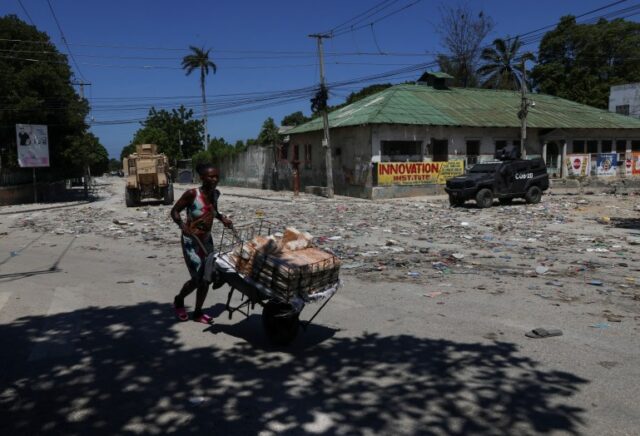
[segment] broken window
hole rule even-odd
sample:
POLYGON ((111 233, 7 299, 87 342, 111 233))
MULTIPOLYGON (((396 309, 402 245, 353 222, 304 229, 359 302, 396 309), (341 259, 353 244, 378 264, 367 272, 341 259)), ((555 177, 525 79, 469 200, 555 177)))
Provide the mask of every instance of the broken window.
POLYGON ((630 114, 630 105, 626 104, 627 105, 616 105, 615 110, 615 111, 617 114, 628 115, 630 114))

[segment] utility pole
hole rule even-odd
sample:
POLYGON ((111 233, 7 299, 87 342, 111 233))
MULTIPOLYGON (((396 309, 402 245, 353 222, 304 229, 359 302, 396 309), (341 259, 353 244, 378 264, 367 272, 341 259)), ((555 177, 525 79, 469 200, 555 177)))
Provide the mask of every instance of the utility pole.
MULTIPOLYGON (((324 130, 324 137, 322 144, 325 149, 326 177, 327 179, 327 198, 333 198, 334 194, 332 170, 332 161, 330 141, 328 116, 327 112, 326 101, 325 101, 322 108, 322 114, 324 130)), ((321 92, 326 91, 325 77, 324 73, 323 46, 322 42, 323 38, 330 38, 331 36, 327 34, 312 34, 308 37, 316 38, 318 50, 320 70, 320 87, 321 92)))
POLYGON ((518 114, 521 121, 521 129, 520 148, 521 158, 524 159, 526 158, 526 147, 525 147, 527 123, 527 115, 528 111, 529 103, 526 96, 526 72, 525 61, 523 58, 522 63, 522 71, 521 94, 521 108, 518 114))
MULTIPOLYGON (((84 170, 84 193, 85 199, 88 199, 88 186, 90 174, 89 164, 85 161, 84 170)), ((91 85, 91 83, 78 80, 74 80, 70 83, 73 85, 78 85, 80 89, 80 96, 84 101, 84 85, 91 85)))

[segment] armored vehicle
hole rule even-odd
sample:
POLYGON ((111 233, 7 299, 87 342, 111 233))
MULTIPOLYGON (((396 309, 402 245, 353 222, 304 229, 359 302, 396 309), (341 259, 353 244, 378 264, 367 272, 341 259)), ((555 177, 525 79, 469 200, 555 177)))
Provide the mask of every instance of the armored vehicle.
POLYGON ((494 199, 498 199, 501 205, 510 204, 514 198, 524 198, 527 203, 535 204, 541 200, 542 193, 549 188, 549 180, 545 163, 542 159, 522 160, 515 153, 508 151, 507 153, 501 152, 495 156, 500 160, 477 164, 470 168, 465 175, 452 178, 447 181, 445 189, 449 196, 449 201, 452 206, 460 206, 470 199, 474 199, 479 208, 487 208, 492 206, 494 199))
POLYGON ((126 183, 125 198, 127 207, 131 207, 140 204, 140 200, 149 198, 162 199, 164 204, 168 205, 173 204, 174 199, 173 188, 170 177, 168 160, 166 156, 157 152, 157 145, 153 144, 136 145, 136 152, 123 159, 123 170, 126 175, 126 183))

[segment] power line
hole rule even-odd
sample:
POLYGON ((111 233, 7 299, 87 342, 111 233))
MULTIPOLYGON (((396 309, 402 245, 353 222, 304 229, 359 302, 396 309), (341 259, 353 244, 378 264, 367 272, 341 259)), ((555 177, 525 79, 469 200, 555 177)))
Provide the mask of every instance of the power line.
POLYGON ((67 42, 66 38, 62 29, 50 1, 51 0, 47 0, 47 3, 60 33, 63 42, 67 48, 69 54, 80 76, 84 81, 85 79, 75 59, 67 42))
POLYGON ((340 36, 350 32, 353 32, 366 27, 372 26, 377 23, 381 21, 407 9, 423 0, 415 0, 410 3, 385 15, 370 22, 345 30, 333 33, 334 37, 340 36))
POLYGON ((23 4, 21 0, 17 0, 20 6, 27 17, 32 26, 36 27, 35 26, 35 24, 27 10, 23 4))
POLYGON ((342 27, 349 28, 360 22, 359 20, 363 16, 365 17, 361 19, 365 19, 370 16, 374 15, 391 6, 392 4, 397 3, 398 0, 384 0, 361 13, 321 34, 332 34, 342 27))

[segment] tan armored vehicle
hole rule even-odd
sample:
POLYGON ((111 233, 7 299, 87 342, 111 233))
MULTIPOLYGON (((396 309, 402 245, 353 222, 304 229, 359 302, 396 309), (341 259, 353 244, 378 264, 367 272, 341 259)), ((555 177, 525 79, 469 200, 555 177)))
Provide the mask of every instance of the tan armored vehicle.
POLYGON ((157 153, 157 145, 153 144, 143 144, 141 145, 136 145, 136 152, 123 159, 123 170, 126 175, 126 185, 125 198, 127 207, 131 207, 139 204, 142 199, 151 198, 162 199, 164 204, 168 205, 173 204, 174 199, 173 188, 170 178, 168 159, 165 155, 157 153))

